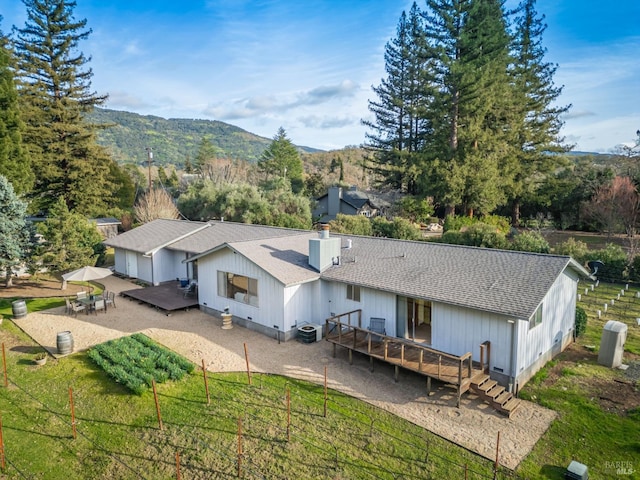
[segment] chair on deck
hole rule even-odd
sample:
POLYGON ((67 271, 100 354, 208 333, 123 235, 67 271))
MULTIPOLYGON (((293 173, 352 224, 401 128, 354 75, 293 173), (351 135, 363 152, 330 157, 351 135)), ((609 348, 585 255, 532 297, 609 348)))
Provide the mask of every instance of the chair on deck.
POLYGON ((183 298, 194 297, 197 295, 197 284, 193 281, 189 286, 189 288, 184 290, 184 293, 183 298))
MULTIPOLYGON (((368 330, 382 335, 386 335, 386 328, 385 330, 386 318, 372 317, 371 316, 369 325, 368 330)), ((372 335, 371 340, 373 341, 380 342, 382 338, 378 335, 372 335)))
POLYGON ((83 291, 79 291, 78 293, 77 291, 76 297, 79 301, 79 299, 83 299, 87 297, 87 292, 83 291))

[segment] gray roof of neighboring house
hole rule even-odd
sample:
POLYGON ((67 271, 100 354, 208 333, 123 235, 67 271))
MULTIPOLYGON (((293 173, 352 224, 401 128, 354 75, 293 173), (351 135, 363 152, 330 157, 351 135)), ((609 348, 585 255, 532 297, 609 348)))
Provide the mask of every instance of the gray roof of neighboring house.
POLYGON ((322 278, 418 298, 492 312, 518 318, 527 319, 533 314, 554 282, 568 266, 574 269, 579 276, 588 276, 588 272, 569 257, 434 243, 406 241, 368 237, 343 236, 343 247, 340 265, 330 267, 321 274, 322 278), (351 249, 344 248, 346 238, 352 238, 351 249))

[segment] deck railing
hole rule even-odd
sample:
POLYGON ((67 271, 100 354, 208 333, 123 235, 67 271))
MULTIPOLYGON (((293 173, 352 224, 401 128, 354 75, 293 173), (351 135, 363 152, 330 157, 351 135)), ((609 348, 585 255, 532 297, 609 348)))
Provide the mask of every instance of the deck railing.
POLYGON ((400 338, 393 337, 366 329, 361 327, 361 310, 356 310, 331 317, 326 320, 326 340, 334 344, 334 356, 336 344, 349 348, 349 360, 352 361, 352 352, 355 351, 369 355, 373 366, 374 357, 396 366, 396 381, 398 377, 398 366, 427 376, 430 390, 430 379, 434 378, 458 386, 458 405, 460 393, 467 390, 471 378, 474 374, 472 362, 472 354, 468 352, 460 356, 440 351, 421 344, 400 338))

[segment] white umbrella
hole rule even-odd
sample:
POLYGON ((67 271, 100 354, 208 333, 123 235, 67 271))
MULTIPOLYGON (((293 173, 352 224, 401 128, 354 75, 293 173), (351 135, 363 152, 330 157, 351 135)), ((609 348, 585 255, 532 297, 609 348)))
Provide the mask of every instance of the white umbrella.
POLYGON ((68 273, 62 275, 63 281, 62 289, 65 289, 67 281, 87 281, 100 279, 110 275, 113 273, 110 269, 88 266, 86 266, 68 273))

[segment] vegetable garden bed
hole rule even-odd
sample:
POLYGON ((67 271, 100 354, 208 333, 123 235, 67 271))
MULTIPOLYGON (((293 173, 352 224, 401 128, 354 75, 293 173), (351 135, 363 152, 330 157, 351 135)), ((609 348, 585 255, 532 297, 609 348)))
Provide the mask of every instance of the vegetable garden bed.
POLYGON ((185 375, 193 372, 194 366, 190 361, 158 344, 145 335, 138 333, 133 335, 109 341, 95 346, 89 352, 89 357, 113 379, 138 395, 151 388, 153 381, 160 383, 170 380, 179 380, 185 375))

